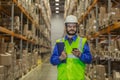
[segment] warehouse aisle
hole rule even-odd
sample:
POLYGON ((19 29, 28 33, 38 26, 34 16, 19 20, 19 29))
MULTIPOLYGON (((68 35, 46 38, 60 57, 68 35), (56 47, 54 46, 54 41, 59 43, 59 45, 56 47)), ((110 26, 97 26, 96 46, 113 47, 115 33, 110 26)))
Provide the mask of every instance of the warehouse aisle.
MULTIPOLYGON (((0 0, 0 80, 57 80, 57 67, 50 64, 50 57, 54 48, 56 44, 56 40, 61 39, 67 35, 72 37, 71 31, 80 36, 80 42, 83 43, 86 37, 88 43, 82 46, 84 53, 87 50, 86 45, 88 44, 90 48, 90 52, 92 55, 92 63, 86 66, 85 73, 85 80, 120 80, 120 0, 0 0), (67 21, 66 17, 70 15, 73 15, 77 17, 77 20, 73 20, 69 18, 67 21), (75 32, 73 29, 71 28, 75 28, 75 32), (77 24, 72 23, 78 23, 77 24)), ((65 48, 65 52, 68 54, 66 58, 76 58, 77 53, 73 54, 76 56, 70 55, 73 53, 72 50, 75 46, 76 49, 78 46, 69 44, 71 45, 64 45, 64 47, 60 46, 60 47, 65 48), (71 48, 69 51, 70 46, 71 48)), ((77 41, 70 39, 70 42, 77 43, 77 41)), ((80 62, 83 61, 83 63, 89 61, 85 61, 80 58, 80 62)), ((60 40, 60 44, 62 42, 66 44, 67 43, 60 40)), ((58 53, 60 52, 58 45, 58 53)), ((69 42, 69 36, 67 42, 69 42)), ((74 67, 68 67, 72 69, 74 67)), ((85 57, 88 58, 90 57, 85 57)))
POLYGON ((39 77, 39 80, 57 80, 57 70, 56 66, 52 66, 51 64, 47 63, 43 63, 41 70, 41 73, 39 77))

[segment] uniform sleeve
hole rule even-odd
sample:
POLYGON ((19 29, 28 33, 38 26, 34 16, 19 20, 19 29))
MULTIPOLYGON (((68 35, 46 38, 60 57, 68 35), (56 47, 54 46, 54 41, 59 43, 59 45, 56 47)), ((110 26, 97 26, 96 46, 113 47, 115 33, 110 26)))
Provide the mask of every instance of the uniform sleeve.
POLYGON ((54 65, 57 65, 61 63, 61 61, 60 61, 58 52, 57 45, 55 45, 53 52, 50 59, 50 63, 54 65))
POLYGON ((80 57, 80 60, 85 63, 90 64, 92 60, 92 55, 91 55, 88 43, 86 43, 84 47, 83 52, 80 57))

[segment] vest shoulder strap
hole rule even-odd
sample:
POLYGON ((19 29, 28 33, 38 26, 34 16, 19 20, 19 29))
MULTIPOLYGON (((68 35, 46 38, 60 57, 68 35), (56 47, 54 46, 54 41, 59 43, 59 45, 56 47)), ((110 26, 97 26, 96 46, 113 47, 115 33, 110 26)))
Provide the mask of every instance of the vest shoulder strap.
POLYGON ((56 40, 56 43, 63 42, 64 42, 64 38, 63 38, 56 40))
POLYGON ((87 39, 85 38, 80 37, 79 48, 82 53, 83 51, 84 46, 87 41, 87 39))

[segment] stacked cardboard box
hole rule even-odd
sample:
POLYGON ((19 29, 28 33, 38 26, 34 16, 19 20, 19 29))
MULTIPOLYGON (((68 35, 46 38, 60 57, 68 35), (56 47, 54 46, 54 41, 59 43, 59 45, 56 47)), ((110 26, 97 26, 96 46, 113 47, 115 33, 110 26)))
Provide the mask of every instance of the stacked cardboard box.
POLYGON ((7 53, 5 54, 0 54, 0 65, 3 65, 8 66, 12 64, 12 58, 11 54, 7 53))
POLYGON ((5 80, 5 76, 4 74, 5 70, 4 72, 5 68, 4 66, 0 66, 0 80, 5 80))
POLYGON ((99 22, 100 30, 106 27, 106 25, 108 25, 108 24, 107 21, 108 23, 108 18, 107 20, 108 16, 106 11, 106 7, 104 6, 102 6, 98 9, 100 10, 99 17, 99 22))
POLYGON ((95 15, 94 10, 90 12, 90 17, 88 21, 87 20, 88 24, 86 26, 87 31, 88 29, 87 34, 92 34, 96 32, 95 22, 96 18, 95 20, 95 15))
POLYGON ((0 20, 0 24, 1 26, 6 28, 11 29, 11 22, 10 24, 11 20, 10 17, 8 17, 0 15, 1 16, 0 20))
POLYGON ((27 39, 32 40, 33 39, 32 32, 33 31, 28 30, 27 33, 27 39))
POLYGON ((92 79, 93 80, 93 79, 100 80, 105 80, 106 76, 105 77, 106 71, 105 70, 105 66, 101 65, 100 65, 93 66, 93 69, 91 69, 90 75, 92 79))
POLYGON ((113 72, 113 80, 120 80, 120 72, 114 71, 113 72))
POLYGON ((30 68, 29 66, 28 55, 28 51, 27 50, 23 50, 23 54, 22 65, 22 69, 24 73, 27 73, 30 68))
POLYGON ((20 30, 20 20, 19 16, 15 16, 14 19, 14 32, 19 33, 21 32, 19 32, 20 30))
POLYGON ((28 28, 28 24, 24 24, 24 28, 23 33, 24 36, 27 36, 28 28))
POLYGON ((112 23, 119 22, 120 20, 120 9, 118 8, 111 8, 111 17, 112 23))
POLYGON ((2 42, 0 42, 0 54, 4 54, 7 50, 7 44, 2 42))

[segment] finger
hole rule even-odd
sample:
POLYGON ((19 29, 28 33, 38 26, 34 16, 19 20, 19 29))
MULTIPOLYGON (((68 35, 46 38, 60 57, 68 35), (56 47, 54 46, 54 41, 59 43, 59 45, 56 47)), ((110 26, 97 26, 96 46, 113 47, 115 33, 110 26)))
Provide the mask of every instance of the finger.
POLYGON ((72 51, 73 54, 75 54, 75 51, 72 51))
POLYGON ((75 51, 79 51, 77 48, 75 51))

